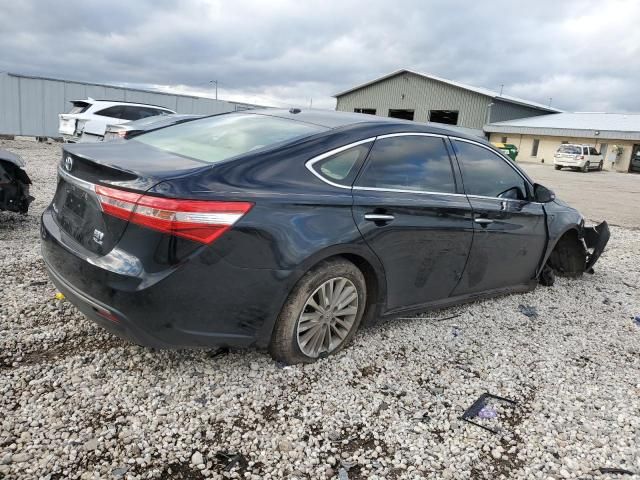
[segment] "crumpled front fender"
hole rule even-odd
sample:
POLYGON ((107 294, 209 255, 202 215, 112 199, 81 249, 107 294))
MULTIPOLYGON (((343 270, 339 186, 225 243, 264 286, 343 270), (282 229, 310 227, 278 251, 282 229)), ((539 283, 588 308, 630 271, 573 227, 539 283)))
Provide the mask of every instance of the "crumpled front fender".
POLYGON ((588 255, 584 271, 592 273, 592 268, 604 250, 610 238, 610 233, 607 221, 604 221, 598 225, 590 227, 583 227, 582 234, 586 247, 592 252, 588 255))

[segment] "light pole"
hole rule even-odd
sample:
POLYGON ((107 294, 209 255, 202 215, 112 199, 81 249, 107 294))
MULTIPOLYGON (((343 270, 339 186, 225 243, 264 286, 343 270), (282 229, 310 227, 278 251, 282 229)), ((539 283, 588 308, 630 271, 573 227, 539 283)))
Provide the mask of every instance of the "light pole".
POLYGON ((211 80, 209 81, 210 85, 212 82, 215 86, 215 99, 218 100, 218 81, 216 80, 211 80))

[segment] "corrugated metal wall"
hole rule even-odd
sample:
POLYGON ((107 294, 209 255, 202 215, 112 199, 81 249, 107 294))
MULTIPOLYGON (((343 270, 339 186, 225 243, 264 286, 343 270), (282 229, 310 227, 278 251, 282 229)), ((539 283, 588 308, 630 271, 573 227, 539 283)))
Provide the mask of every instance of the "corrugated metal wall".
POLYGON ((509 119, 528 117, 547 113, 537 109, 501 101, 492 97, 427 78, 409 72, 405 72, 338 97, 336 110, 353 112, 357 108, 376 108, 376 115, 388 116, 390 109, 414 109, 414 120, 420 122, 429 122, 429 110, 459 110, 458 126, 481 130, 487 122, 487 111, 489 104, 494 103, 491 113, 492 117, 491 121, 501 121, 509 119))
POLYGON ((68 112, 72 106, 68 101, 89 98, 151 104, 166 107, 183 114, 201 114, 205 115, 228 112, 248 108, 245 104, 192 96, 184 96, 102 85, 42 78, 35 78, 0 72, 0 134, 58 137, 58 114, 68 112))
POLYGON ((493 102, 490 115, 491 117, 490 122, 498 122, 521 118, 524 118, 548 114, 550 113, 534 108, 503 101, 496 98, 493 102))
POLYGON ((481 129, 486 122, 487 106, 492 101, 490 97, 432 80, 407 72, 376 83, 337 98, 336 110, 353 112, 355 108, 376 108, 376 115, 388 116, 389 109, 414 109, 414 120, 420 122, 428 122, 429 116, 429 110, 459 110, 458 125, 464 127, 476 129, 481 129))

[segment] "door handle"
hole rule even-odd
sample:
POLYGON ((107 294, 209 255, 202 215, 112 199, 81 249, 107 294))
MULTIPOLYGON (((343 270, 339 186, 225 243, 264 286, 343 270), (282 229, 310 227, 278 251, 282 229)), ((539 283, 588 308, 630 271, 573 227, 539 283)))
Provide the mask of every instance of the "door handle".
POLYGON ((390 222, 394 220, 395 218, 394 216, 389 214, 368 213, 364 215, 364 219, 369 221, 380 222, 390 222))
POLYGON ((494 222, 493 220, 486 218, 475 218, 474 221, 475 222, 483 226, 489 225, 490 224, 494 222))

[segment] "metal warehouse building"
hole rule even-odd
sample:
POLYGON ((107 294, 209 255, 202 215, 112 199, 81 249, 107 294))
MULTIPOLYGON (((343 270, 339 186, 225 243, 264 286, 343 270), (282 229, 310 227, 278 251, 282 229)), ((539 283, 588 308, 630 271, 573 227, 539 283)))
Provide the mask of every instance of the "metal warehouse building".
POLYGON ((604 156, 604 168, 622 172, 640 172, 640 114, 596 113, 561 113, 487 124, 484 128, 489 135, 492 142, 512 143, 518 147, 518 161, 531 161, 541 163, 552 163, 554 154, 560 145, 567 143, 594 146, 604 156))
POLYGON ((196 96, 171 94, 104 84, 89 83, 41 77, 36 77, 4 72, 0 72, 0 134, 51 137, 58 137, 58 114, 68 112, 71 107, 70 101, 86 99, 88 97, 101 100, 124 101, 162 106, 183 114, 197 114, 208 115, 252 108, 258 106, 241 103, 231 102, 196 96))
POLYGON ((490 90, 471 86, 430 75, 423 74, 403 69, 337 94, 337 103, 336 110, 363 113, 407 119, 422 122, 435 122, 475 129, 481 132, 484 125, 488 123, 560 112, 559 110, 540 104, 498 93, 490 90))

